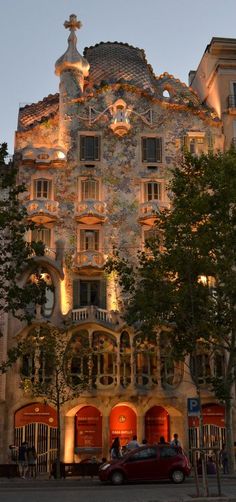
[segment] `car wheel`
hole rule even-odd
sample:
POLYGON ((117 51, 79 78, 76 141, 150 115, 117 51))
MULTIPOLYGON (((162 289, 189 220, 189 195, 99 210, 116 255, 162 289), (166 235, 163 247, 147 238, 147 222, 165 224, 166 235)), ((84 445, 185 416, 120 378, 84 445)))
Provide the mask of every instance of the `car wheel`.
POLYGON ((124 480, 124 476, 122 472, 120 471, 114 471, 111 476, 111 481, 113 485, 119 485, 123 484, 124 480))
POLYGON ((185 478, 184 472, 181 470, 176 470, 172 472, 171 477, 172 481, 177 484, 183 482, 185 478))

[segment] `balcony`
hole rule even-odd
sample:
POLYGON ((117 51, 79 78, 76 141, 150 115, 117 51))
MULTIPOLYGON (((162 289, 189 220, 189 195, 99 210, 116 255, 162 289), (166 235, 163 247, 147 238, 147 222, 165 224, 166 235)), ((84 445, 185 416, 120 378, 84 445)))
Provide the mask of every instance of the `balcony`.
POLYGON ((169 202, 160 200, 153 200, 151 201, 147 201, 141 204, 140 203, 139 214, 139 222, 147 225, 153 226, 157 217, 157 215, 161 210, 169 208, 170 205, 169 202))
POLYGON ((91 321, 100 322, 107 324, 117 324, 118 322, 118 318, 116 313, 112 311, 105 310, 93 305, 84 307, 72 310, 72 321, 77 322, 91 321))
POLYGON ((39 224, 47 223, 56 220, 58 215, 59 202, 47 199, 35 199, 26 202, 26 207, 28 215, 31 220, 39 224))
POLYGON ((105 259, 103 253, 96 251, 92 251, 86 250, 77 253, 75 259, 75 267, 77 267, 81 269, 89 269, 87 268, 96 269, 102 269, 104 265, 105 261, 105 259))
POLYGON ((229 95, 228 98, 228 112, 233 115, 236 115, 236 96, 234 95, 229 95))
POLYGON ((75 215, 77 221, 90 225, 92 225, 98 223, 102 223, 105 221, 106 217, 106 206, 105 202, 103 202, 96 200, 88 199, 86 200, 78 203, 75 215))

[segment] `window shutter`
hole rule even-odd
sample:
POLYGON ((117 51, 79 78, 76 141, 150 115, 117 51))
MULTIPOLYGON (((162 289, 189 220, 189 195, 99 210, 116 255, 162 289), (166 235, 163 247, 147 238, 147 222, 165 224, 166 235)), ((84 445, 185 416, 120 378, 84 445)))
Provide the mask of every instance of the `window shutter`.
POLYGON ((106 295, 107 285, 106 279, 102 279, 101 281, 100 288, 101 288, 100 290, 101 294, 100 295, 101 308, 106 309, 107 303, 106 295))
POLYGON ((147 138, 143 138, 142 141, 142 161, 147 161, 147 138))
POLYGON ((100 158, 100 138, 97 136, 96 136, 92 139, 94 139, 94 156, 93 160, 99 160, 100 158))
POLYGON ((86 137, 85 136, 81 136, 80 139, 80 160, 85 160, 85 141, 86 137))
POLYGON ((73 279, 73 309, 75 309, 79 308, 80 304, 80 293, 79 295, 80 289, 80 281, 79 279, 75 279, 74 281, 73 279))
POLYGON ((162 139, 160 138, 156 138, 156 162, 161 162, 162 160, 162 139))

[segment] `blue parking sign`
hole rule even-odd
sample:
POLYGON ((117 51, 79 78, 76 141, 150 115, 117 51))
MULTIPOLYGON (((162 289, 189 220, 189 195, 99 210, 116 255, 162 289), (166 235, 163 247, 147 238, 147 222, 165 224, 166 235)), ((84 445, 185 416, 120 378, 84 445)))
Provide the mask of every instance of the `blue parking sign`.
POLYGON ((195 397, 193 398, 188 398, 187 400, 188 416, 199 416, 200 412, 200 403, 199 398, 195 397))

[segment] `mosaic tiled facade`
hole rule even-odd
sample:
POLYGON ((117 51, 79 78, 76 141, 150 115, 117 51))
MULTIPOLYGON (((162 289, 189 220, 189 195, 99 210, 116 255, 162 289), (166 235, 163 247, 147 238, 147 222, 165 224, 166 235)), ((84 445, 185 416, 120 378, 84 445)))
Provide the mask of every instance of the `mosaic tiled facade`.
MULTIPOLYGON (((135 431, 140 442, 145 436, 151 440, 158 439, 157 435, 162 432, 168 440, 177 429, 184 447, 188 447, 187 397, 196 396, 189 372, 179 364, 167 369, 159 344, 137 336, 132 328, 126 326, 122 317, 124 302, 115 277, 104 274, 104 263, 116 248, 124 256, 135 259, 136 252, 144 247, 145 238, 154 224, 156 212, 170 205, 167 186, 171 171, 181 158, 184 144, 195 154, 223 149, 224 139, 221 120, 214 110, 202 104, 196 92, 167 73, 156 76, 147 61, 143 50, 116 42, 101 43, 85 49, 83 58, 77 51, 75 31, 79 24, 72 15, 67 25, 70 30, 67 52, 56 62, 56 72, 60 79, 59 93, 20 109, 14 158, 19 171, 19 181, 28 186, 22 202, 26 205, 29 217, 38 225, 38 233, 26 237, 45 241, 46 256, 36 259, 55 287, 44 309, 36 313, 36 324, 51 322, 61 328, 66 321, 74 348, 85 339, 96 354, 92 370, 93 391, 67 403, 62 410, 64 461, 77 461, 87 455, 108 456, 111 438, 117 433, 124 444, 135 431), (93 428, 90 415, 95 416, 98 411, 99 431, 93 428), (90 425, 90 434, 85 435, 81 420, 90 425)), ((20 362, 7 375, 8 390, 5 415, 9 417, 5 430, 6 443, 4 449, 14 441, 14 424, 17 441, 27 436, 30 424, 17 422, 17 412, 33 403, 20 384, 24 376, 20 362)), ((9 329, 9 346, 14 343, 14 335, 26 336, 29 329, 12 320, 9 329)), ((84 364, 77 352, 71 368, 72 378, 76 378, 84 364)), ((214 399, 205 388, 204 404, 214 403, 214 399)), ((44 452, 44 470, 49 467, 48 452, 44 452)), ((29 269, 22 278, 22 284, 30 278, 29 269)), ((39 426, 33 420, 34 434, 39 434, 39 426)))

